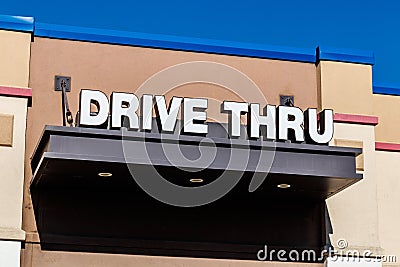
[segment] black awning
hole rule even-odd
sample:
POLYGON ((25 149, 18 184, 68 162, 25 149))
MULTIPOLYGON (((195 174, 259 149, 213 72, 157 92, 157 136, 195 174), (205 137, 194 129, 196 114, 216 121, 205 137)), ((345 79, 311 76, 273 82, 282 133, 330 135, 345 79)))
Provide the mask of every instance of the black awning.
POLYGON ((290 143, 264 142, 249 140, 230 140, 218 134, 205 140, 198 136, 172 135, 161 135, 157 133, 125 132, 113 130, 46 126, 31 162, 34 175, 31 184, 31 191, 42 248, 85 251, 91 251, 208 257, 256 259, 256 252, 264 246, 288 249, 292 247, 313 249, 320 251, 327 243, 325 231, 325 199, 362 179, 362 175, 356 173, 355 159, 361 149, 290 143), (150 197, 137 185, 126 162, 146 175, 150 169, 156 169, 166 180, 182 186, 193 187, 192 179, 202 179, 205 184, 213 182, 223 172, 234 174, 241 172, 243 177, 228 194, 215 202, 201 207, 185 208, 169 206, 150 197), (201 153, 207 153, 209 146, 214 148, 213 161, 206 164, 195 160, 199 147, 206 148, 201 153), (193 157, 193 161, 181 161, 173 155, 164 155, 163 146, 172 146, 187 157, 193 157), (254 193, 247 191, 254 174, 268 176, 254 193), (263 165, 264 157, 269 158, 271 152, 274 156, 269 169, 263 165), (229 162, 229 158, 239 159, 245 154, 247 162, 229 162), (112 177, 100 177, 98 173, 111 173, 112 177), (290 188, 284 189, 278 188, 282 184, 289 184, 290 188), (129 146, 133 153, 127 153, 125 146, 129 146))

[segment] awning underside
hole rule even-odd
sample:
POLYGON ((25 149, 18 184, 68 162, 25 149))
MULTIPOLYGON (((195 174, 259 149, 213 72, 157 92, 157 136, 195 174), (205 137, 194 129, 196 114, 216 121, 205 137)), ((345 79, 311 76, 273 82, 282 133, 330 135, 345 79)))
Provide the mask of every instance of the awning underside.
POLYGON ((287 249, 293 246, 320 250, 326 245, 325 212, 325 199, 362 179, 362 175, 355 173, 355 157, 360 153, 359 149, 288 143, 274 143, 218 138, 212 139, 214 147, 197 136, 162 135, 154 133, 123 132, 112 130, 47 126, 32 159, 33 176, 31 189, 37 224, 43 248, 80 251, 151 254, 159 255, 255 259, 257 251, 265 245, 287 249), (132 178, 132 171, 148 175, 149 180, 155 171, 171 183, 188 187, 199 186, 190 182, 191 179, 203 179, 202 185, 210 183, 219 178, 223 172, 233 176, 242 174, 240 181, 228 194, 211 204, 199 207, 187 208, 174 207, 160 202, 147 195, 132 178), (248 192, 250 182, 255 174, 266 178, 255 192, 248 192), (200 152, 207 154, 211 150, 214 160, 206 166, 203 161, 195 161, 200 152), (167 146, 187 157, 192 161, 182 161, 172 153, 164 153, 167 146), (278 188, 278 184, 291 184, 290 188, 284 189, 278 188), (112 177, 100 177, 98 173, 112 173, 112 177), (245 164, 241 162, 229 162, 243 158, 247 160, 245 164), (270 168, 265 167, 270 162, 270 168))

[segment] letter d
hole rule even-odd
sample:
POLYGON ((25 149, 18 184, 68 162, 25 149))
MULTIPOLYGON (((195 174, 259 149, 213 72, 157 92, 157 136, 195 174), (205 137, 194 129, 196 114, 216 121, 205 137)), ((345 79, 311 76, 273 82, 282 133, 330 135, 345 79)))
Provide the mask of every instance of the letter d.
POLYGON ((267 258, 267 254, 268 248, 267 250, 267 245, 266 245, 263 247, 265 248, 258 251, 257 256, 258 260, 263 261, 265 261, 267 258), (265 255, 262 255, 263 254, 265 255))
POLYGON ((104 124, 108 119, 109 105, 108 99, 106 95, 102 92, 97 90, 91 90, 83 89, 80 93, 80 112, 79 121, 81 126, 100 126, 104 124), (93 102, 97 107, 97 114, 91 114, 91 105, 93 102))

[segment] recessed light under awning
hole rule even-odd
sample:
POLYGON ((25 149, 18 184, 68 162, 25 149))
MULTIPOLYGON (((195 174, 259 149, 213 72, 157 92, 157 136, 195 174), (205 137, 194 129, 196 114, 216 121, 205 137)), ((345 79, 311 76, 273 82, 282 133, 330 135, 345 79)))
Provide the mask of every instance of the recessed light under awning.
POLYGON ((289 184, 282 183, 284 184, 278 184, 277 187, 279 188, 286 189, 291 187, 291 185, 289 184))
POLYGON ((100 172, 99 171, 98 176, 103 177, 111 177, 112 175, 112 173, 108 172, 100 172))

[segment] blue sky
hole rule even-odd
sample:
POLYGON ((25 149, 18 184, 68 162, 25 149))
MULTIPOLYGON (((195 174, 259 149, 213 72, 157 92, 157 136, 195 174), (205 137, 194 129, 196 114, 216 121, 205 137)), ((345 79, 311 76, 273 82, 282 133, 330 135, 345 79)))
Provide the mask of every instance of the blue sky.
POLYGON ((376 60, 374 68, 374 81, 391 83, 400 87, 400 12, 400 1, 341 0, 271 1, 265 0, 221 1, 215 0, 189 1, 158 1, 152 0, 134 1, 89 1, 77 0, 61 1, 33 0, 21 1, 3 0, 0 6, 0 14, 13 15, 33 16, 39 22, 150 33, 156 33, 205 38, 306 48, 314 48, 320 45, 342 48, 351 48, 374 51, 376 60))

